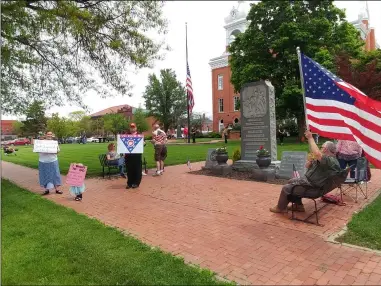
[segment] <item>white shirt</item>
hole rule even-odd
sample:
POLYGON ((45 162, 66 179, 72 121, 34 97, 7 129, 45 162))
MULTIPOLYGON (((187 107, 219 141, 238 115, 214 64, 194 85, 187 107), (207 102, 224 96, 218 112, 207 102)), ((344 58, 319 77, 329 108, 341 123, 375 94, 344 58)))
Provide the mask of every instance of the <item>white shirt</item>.
MULTIPOLYGON (((57 152, 56 154, 50 153, 39 153, 39 161, 45 163, 50 163, 58 160, 57 152)), ((60 151, 59 145, 58 147, 58 151, 60 151)))

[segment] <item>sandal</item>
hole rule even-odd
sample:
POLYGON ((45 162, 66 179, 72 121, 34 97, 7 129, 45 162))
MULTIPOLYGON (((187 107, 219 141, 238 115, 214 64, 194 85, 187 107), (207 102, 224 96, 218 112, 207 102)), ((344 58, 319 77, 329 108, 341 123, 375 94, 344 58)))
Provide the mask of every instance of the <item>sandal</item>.
POLYGON ((83 199, 79 197, 77 197, 76 196, 75 201, 81 201, 83 199))
POLYGON ((57 190, 56 189, 56 193, 59 194, 63 194, 63 191, 57 190))
POLYGON ((49 190, 45 190, 42 194, 43 196, 46 195, 47 195, 51 192, 49 190))

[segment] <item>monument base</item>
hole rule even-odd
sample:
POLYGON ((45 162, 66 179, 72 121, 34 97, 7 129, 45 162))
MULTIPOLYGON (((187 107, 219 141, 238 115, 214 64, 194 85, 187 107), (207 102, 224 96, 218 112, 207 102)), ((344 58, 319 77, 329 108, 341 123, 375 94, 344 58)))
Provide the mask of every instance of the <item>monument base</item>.
MULTIPOLYGON (((252 160, 240 160, 235 162, 234 162, 232 166, 233 170, 243 172, 252 172, 255 170, 266 170, 264 169, 259 168, 256 162, 252 160)), ((270 165, 267 169, 272 169, 276 171, 278 170, 280 165, 280 161, 272 161, 270 165)))
POLYGON ((213 174, 223 176, 229 175, 232 171, 232 167, 230 165, 226 164, 222 165, 217 165, 212 167, 211 169, 213 174))
POLYGON ((261 181, 266 182, 269 180, 274 180, 276 177, 276 173, 275 175, 276 169, 274 168, 269 168, 271 167, 264 169, 254 169, 252 178, 257 181, 261 181))

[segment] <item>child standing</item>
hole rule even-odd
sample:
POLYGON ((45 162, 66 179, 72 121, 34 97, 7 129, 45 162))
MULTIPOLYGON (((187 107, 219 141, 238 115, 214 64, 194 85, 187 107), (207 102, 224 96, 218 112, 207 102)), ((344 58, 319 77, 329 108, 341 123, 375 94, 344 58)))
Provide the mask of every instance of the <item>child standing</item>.
MULTIPOLYGON (((70 189, 69 190, 72 195, 75 196, 75 201, 81 201, 82 199, 82 195, 85 190, 85 188, 84 179, 83 182, 81 186, 78 186, 70 185, 70 189)), ((81 177, 84 177, 86 174, 87 169, 83 164, 79 163, 73 163, 71 168, 72 168, 77 171, 81 174, 81 177)))

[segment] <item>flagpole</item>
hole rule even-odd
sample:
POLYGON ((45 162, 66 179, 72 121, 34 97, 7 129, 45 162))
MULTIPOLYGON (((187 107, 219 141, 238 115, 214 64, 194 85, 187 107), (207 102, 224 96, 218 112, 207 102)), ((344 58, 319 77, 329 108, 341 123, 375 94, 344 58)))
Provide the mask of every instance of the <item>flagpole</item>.
POLYGON ((303 74, 302 65, 300 49, 298 46, 296 49, 297 53, 299 66, 300 76, 302 90, 303 98, 304 108, 305 116, 306 130, 309 130, 308 117, 307 118, 306 100, 305 93, 304 82, 304 78, 303 74))
MULTIPOLYGON (((188 88, 186 93, 187 99, 187 119, 188 135, 187 133, 188 138, 187 142, 190 143, 190 112, 189 99, 188 88)), ((188 55, 187 38, 187 23, 185 23, 186 33, 186 73, 187 75, 188 63, 188 55)))

